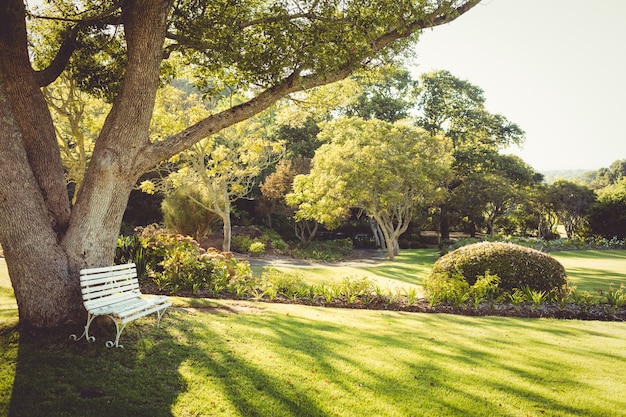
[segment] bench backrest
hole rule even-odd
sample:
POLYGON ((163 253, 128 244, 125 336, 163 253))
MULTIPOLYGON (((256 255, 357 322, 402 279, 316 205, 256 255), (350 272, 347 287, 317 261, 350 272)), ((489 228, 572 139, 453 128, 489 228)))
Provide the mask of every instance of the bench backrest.
POLYGON ((83 269, 80 272, 80 282, 82 295, 85 308, 89 310, 135 298, 141 295, 137 278, 137 271, 134 263, 106 267, 83 269))

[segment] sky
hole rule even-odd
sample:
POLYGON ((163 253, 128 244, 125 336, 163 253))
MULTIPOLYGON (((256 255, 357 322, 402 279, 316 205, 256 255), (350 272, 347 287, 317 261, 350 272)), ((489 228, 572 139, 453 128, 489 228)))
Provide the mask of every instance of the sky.
POLYGON ((483 0, 480 4, 451 23, 424 31, 415 47, 412 68, 415 75, 436 70, 448 70, 458 78, 466 80, 484 90, 487 110, 503 115, 526 131, 526 139, 521 148, 513 147, 503 152, 517 154, 539 172, 575 169, 594 170, 609 166, 613 161, 626 158, 626 0, 483 0))

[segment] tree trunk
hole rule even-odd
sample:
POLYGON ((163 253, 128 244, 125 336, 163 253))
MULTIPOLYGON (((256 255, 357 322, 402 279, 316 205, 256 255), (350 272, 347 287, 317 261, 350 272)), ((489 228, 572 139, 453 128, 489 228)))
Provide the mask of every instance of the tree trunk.
POLYGON ((232 232, 230 212, 230 206, 229 202, 227 202, 223 219, 223 241, 222 250, 225 252, 229 252, 231 247, 231 238, 232 232))
POLYGON ((439 230, 440 236, 440 240, 450 239, 450 228, 447 207, 444 205, 440 206, 439 230))
POLYGON ((41 190, 29 165, 27 153, 22 145, 21 134, 8 102, 2 79, 0 77, 0 159, 6 163, 0 171, 0 199, 2 206, 0 213, 0 239, 18 306, 20 322, 23 326, 36 327, 54 327, 66 321, 68 317, 75 317, 80 311, 80 293, 71 272, 75 269, 75 265, 69 265, 67 256, 59 243, 46 203, 42 197, 41 190), (66 306, 63 310, 58 306, 66 306))

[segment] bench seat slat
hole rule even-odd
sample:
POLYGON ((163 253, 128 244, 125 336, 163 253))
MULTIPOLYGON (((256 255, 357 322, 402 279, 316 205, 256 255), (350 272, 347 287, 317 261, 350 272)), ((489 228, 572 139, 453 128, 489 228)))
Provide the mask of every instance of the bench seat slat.
POLYGON ((123 264, 103 267, 89 268, 80 270, 80 276, 86 276, 99 273, 106 272, 113 272, 123 270, 129 270, 136 269, 136 265, 132 263, 128 264, 123 264))
POLYGON ((131 298, 110 304, 103 304, 97 307, 91 309, 92 313, 100 315, 110 314, 114 314, 121 317, 129 313, 127 312, 164 303, 167 301, 167 297, 161 296, 156 296, 154 297, 137 297, 131 298))
POLYGON ((158 311, 166 308, 172 305, 171 301, 159 304, 153 305, 151 307, 147 306, 144 309, 138 310, 123 317, 121 317, 121 323, 127 323, 136 319, 144 316, 158 311))
POLYGON ((96 313, 96 310, 104 306, 111 306, 120 305, 125 302, 139 298, 141 294, 138 292, 127 292, 111 296, 101 297, 92 299, 84 302, 85 308, 93 314, 107 314, 105 313, 96 313))

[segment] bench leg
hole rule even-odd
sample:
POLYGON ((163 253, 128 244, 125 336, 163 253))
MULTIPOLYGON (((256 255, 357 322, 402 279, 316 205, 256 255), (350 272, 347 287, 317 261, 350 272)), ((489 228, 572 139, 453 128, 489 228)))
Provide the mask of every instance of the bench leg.
POLYGON ((107 347, 112 347, 114 346, 119 348, 123 348, 123 345, 120 345, 119 342, 120 336, 126 326, 127 323, 123 323, 119 322, 118 321, 113 319, 114 322, 116 327, 116 336, 114 341, 107 341, 106 344, 107 347))
POLYGON ((157 328, 159 328, 161 327, 160 324, 161 319, 167 310, 167 307, 166 307, 162 309, 157 311, 157 328))
POLYGON ((74 334, 73 334, 69 336, 70 340, 77 341, 85 337, 88 342, 93 342, 95 341, 95 337, 89 335, 89 328, 92 322, 96 316, 95 316, 90 313, 88 313, 87 321, 82 334, 79 338, 74 334))

